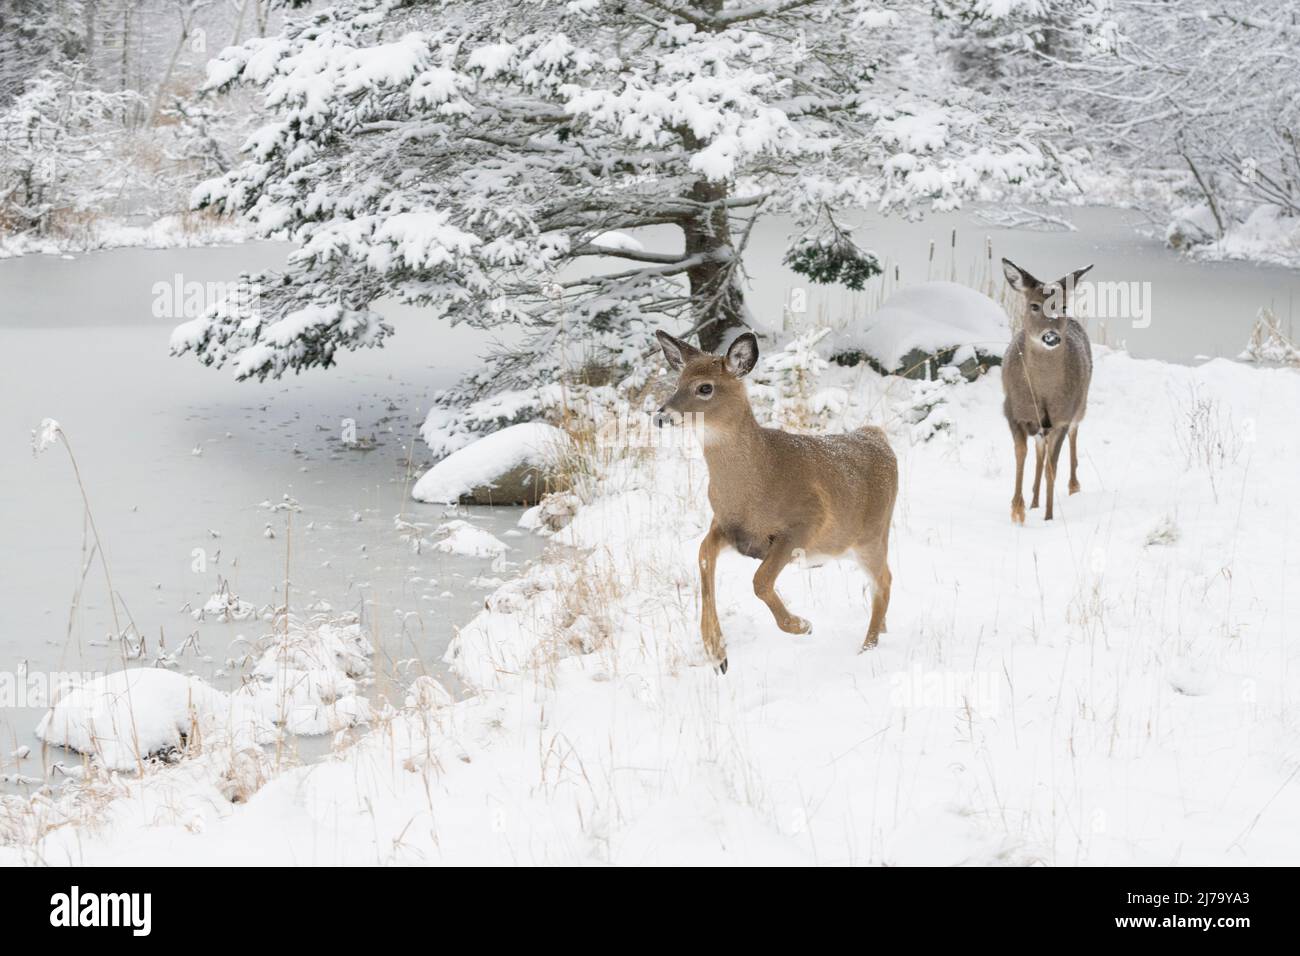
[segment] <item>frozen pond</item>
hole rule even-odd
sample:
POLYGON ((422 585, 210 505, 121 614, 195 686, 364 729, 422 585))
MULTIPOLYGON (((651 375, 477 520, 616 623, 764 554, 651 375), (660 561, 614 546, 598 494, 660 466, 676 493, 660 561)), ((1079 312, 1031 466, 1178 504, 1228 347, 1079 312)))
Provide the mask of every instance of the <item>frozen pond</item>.
MULTIPOLYGON (((81 498, 65 449, 56 445, 34 458, 29 433, 43 417, 55 417, 70 436, 123 610, 148 642, 146 660, 153 660, 162 642, 174 652, 195 632, 199 643, 179 656, 180 668, 228 685, 240 675, 225 665, 235 638, 257 639, 269 626, 257 618, 225 623, 191 616, 222 584, 255 607, 281 603, 287 557, 295 610, 319 601, 360 613, 376 650, 374 695, 401 696, 394 684, 435 669, 449 638, 479 607, 492 577, 509 573, 488 560, 413 551, 394 526, 394 516, 437 525, 448 510, 409 499, 409 478, 430 464, 426 448, 414 439, 430 394, 455 380, 482 344, 472 333, 435 328, 395 309, 398 330, 390 349, 345 355, 340 367, 265 384, 235 382, 229 373, 167 356, 167 339, 175 319, 154 316, 154 283, 225 281, 244 269, 278 261, 287 248, 264 244, 205 250, 119 250, 70 259, 35 257, 0 262, 0 521, 4 545, 0 555, 0 672, 105 672, 123 667, 123 646, 107 639, 113 628, 101 567, 91 564, 75 614, 71 610, 84 559, 81 498), (351 450, 340 441, 347 418, 364 444, 374 436, 374 450, 351 450), (300 505, 286 534, 287 512, 267 510, 288 494, 300 505)), ((518 563, 539 554, 544 540, 513 531, 520 510, 476 508, 461 513, 514 547, 507 560, 518 563)), ((31 732, 44 709, 4 707, 0 709, 0 773, 10 769, 9 753, 22 744, 40 748, 31 732)))
MULTIPOLYGON (((122 646, 114 640, 101 568, 91 564, 75 601, 85 557, 81 497, 63 447, 32 456, 29 433, 45 416, 58 419, 72 440, 121 603, 153 658, 162 643, 173 652, 196 633, 198 642, 180 657, 180 669, 209 677, 224 668, 236 637, 259 638, 265 623, 196 621, 191 612, 223 585, 257 607, 281 602, 287 560, 295 609, 316 601, 359 612, 377 649, 375 694, 400 698, 400 685, 413 674, 434 670, 450 636, 475 612, 493 578, 510 572, 485 560, 414 552, 394 527, 394 516, 437 524, 446 510, 409 500, 409 483, 430 461, 416 434, 430 395, 473 364, 486 341, 474 332, 424 323, 414 310, 392 309, 396 333, 383 350, 343 354, 338 367, 264 384, 234 382, 230 374, 167 356, 168 334, 185 316, 155 315, 156 284, 231 281, 240 270, 276 264, 286 246, 254 244, 220 249, 112 251, 71 258, 31 257, 0 262, 0 529, 4 529, 0 560, 0 672, 105 671, 122 667, 122 646), (345 419, 354 421, 358 437, 376 439, 374 450, 348 449, 341 441, 345 419), (288 534, 286 512, 267 509, 289 495, 300 505, 288 534)), ((1109 322, 1104 339, 1139 355, 1183 362, 1240 352, 1261 306, 1271 306, 1293 329, 1300 276, 1289 270, 1238 263, 1189 263, 1134 230, 1138 215, 1116 210, 1070 210, 1079 231, 1046 233, 994 228, 965 213, 910 223, 869 221, 862 238, 906 284, 930 277, 973 280, 988 271, 986 244, 1046 279, 1093 261, 1097 280, 1145 284, 1150 323, 1109 322)), ((761 323, 778 326, 801 280, 780 266, 784 225, 770 219, 747 250, 751 307, 761 323)), ((799 320, 845 322, 870 310, 880 291, 855 295, 806 287, 799 320)), ((516 509, 471 509, 466 515, 511 545, 511 563, 536 557, 543 541, 514 533, 516 509)), ((10 769, 9 752, 31 745, 40 707, 0 707, 0 772, 10 769)))

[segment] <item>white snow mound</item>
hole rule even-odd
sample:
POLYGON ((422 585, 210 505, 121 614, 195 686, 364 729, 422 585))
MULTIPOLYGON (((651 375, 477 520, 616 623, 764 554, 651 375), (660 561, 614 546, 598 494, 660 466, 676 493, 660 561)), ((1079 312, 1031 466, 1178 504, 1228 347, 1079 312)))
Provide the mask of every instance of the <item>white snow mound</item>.
POLYGON ((836 337, 836 351, 855 349, 863 351, 887 371, 901 371, 906 357, 915 352, 929 354, 967 346, 981 353, 1001 357, 1010 339, 1008 318, 1001 306, 983 294, 967 286, 948 281, 931 281, 903 288, 888 298, 880 308, 859 327, 847 330, 836 337))
POLYGON ((206 739, 218 735, 247 746, 273 738, 274 730, 253 710, 200 680, 157 668, 141 668, 115 672, 89 681, 65 693, 44 716, 35 731, 38 738, 51 745, 64 747, 96 758, 109 769, 127 771, 136 769, 141 761, 180 748, 196 730, 206 739))
POLYGON ((568 437, 560 428, 541 422, 527 422, 502 429, 478 440, 443 459, 418 480, 412 492, 413 497, 419 501, 442 504, 455 504, 465 497, 483 497, 498 488, 501 502, 513 502, 524 485, 532 485, 525 475, 536 470, 544 470, 554 464, 568 443, 568 437))
POLYGON ((441 525, 437 530, 445 536, 435 543, 435 550, 444 553, 472 557, 496 557, 510 550, 509 546, 490 533, 463 520, 457 519, 441 525))

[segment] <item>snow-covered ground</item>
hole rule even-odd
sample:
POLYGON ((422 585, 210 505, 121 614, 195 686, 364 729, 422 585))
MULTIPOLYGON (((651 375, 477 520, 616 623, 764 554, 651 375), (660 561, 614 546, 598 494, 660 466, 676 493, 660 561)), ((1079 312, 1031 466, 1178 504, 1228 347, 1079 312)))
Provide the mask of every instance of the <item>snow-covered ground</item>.
POLYGON ((510 863, 806 863, 1293 864, 1300 860, 1300 641, 1293 615, 1300 601, 1297 561, 1300 373, 1214 361, 1197 368, 1145 361, 1099 347, 1088 417, 1080 433, 1082 493, 1061 499, 1057 521, 1011 524, 1012 456, 997 369, 974 383, 909 383, 862 368, 827 370, 816 387, 836 394, 834 427, 883 423, 900 458, 900 494, 891 542, 894 581, 888 631, 875 652, 858 654, 867 619, 860 572, 850 565, 786 570, 778 585, 791 609, 814 623, 810 636, 782 634, 750 588, 755 562, 730 554, 719 565, 719 608, 731 663, 725 678, 706 665, 697 630, 696 546, 708 522, 703 463, 692 441, 600 457, 596 488, 545 560, 499 588, 449 649, 450 667, 480 693, 456 703, 427 677, 415 683, 404 706, 376 716, 374 729, 321 763, 278 773, 234 750, 218 751, 134 778, 90 772, 71 795, 22 813, 6 804, 9 862, 510 863), (918 402, 943 426, 915 429, 918 402))

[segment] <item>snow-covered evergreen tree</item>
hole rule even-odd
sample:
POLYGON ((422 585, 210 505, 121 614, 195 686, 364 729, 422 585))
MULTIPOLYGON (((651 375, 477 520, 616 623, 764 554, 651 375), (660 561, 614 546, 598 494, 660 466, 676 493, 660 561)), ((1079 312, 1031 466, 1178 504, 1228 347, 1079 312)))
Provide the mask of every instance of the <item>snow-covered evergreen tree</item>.
POLYGON ((657 326, 695 334, 709 348, 746 318, 741 254, 759 212, 793 212, 805 233, 792 238, 790 265, 816 281, 859 283, 877 267, 834 218, 841 207, 874 205, 905 214, 952 208, 990 182, 1004 186, 1051 175, 1052 164, 1029 110, 1000 109, 979 94, 946 84, 929 39, 928 16, 905 18, 889 3, 846 0, 450 0, 441 3, 349 0, 291 20, 282 35, 227 50, 210 67, 208 89, 253 83, 279 115, 249 139, 246 163, 196 190, 197 205, 244 213, 268 235, 284 231, 300 246, 283 275, 262 276, 263 312, 254 317, 221 308, 177 330, 172 347, 210 364, 232 363, 238 377, 261 377, 333 362, 339 349, 379 345, 391 331, 373 305, 382 295, 429 307, 430 315, 490 328, 523 330, 466 389, 521 387, 569 373, 606 376, 641 355, 657 326))

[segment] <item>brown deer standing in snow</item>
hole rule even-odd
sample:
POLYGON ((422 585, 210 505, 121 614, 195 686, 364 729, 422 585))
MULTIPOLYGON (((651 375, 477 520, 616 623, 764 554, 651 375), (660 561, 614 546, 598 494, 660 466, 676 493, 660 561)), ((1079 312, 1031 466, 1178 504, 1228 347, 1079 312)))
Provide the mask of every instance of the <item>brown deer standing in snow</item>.
POLYGON ((1075 284, 1092 266, 1077 270, 1057 282, 1044 284, 1005 258, 1002 262, 1007 282, 1022 295, 1022 328, 1013 338, 1003 358, 1004 413, 1012 433, 1016 456, 1014 493, 1011 505, 1012 521, 1023 524, 1026 516, 1022 490, 1028 436, 1036 440, 1036 465, 1031 509, 1038 507, 1040 483, 1046 470, 1047 482, 1045 520, 1053 520, 1055 476, 1060 450, 1068 432, 1070 447, 1070 495, 1080 490, 1077 474, 1077 429, 1085 414, 1092 369, 1091 343, 1083 327, 1067 314, 1075 284))
POLYGON ((767 604, 781 630, 798 635, 811 631, 809 622, 790 613, 774 589, 779 574, 791 560, 801 557, 814 562, 851 552, 872 582, 872 608, 863 650, 874 647, 885 624, 892 579, 887 562, 888 537, 897 488, 897 462, 882 429, 872 426, 837 435, 798 435, 757 425, 742 379, 758 360, 757 338, 749 331, 736 338, 723 357, 703 352, 663 332, 656 333, 669 365, 680 373, 676 390, 655 416, 658 425, 687 418, 694 422, 709 472, 709 498, 714 517, 698 552, 703 594, 701 628, 705 647, 723 674, 728 662, 716 609, 714 583, 716 559, 724 546, 761 561, 753 581, 755 594, 767 604))

